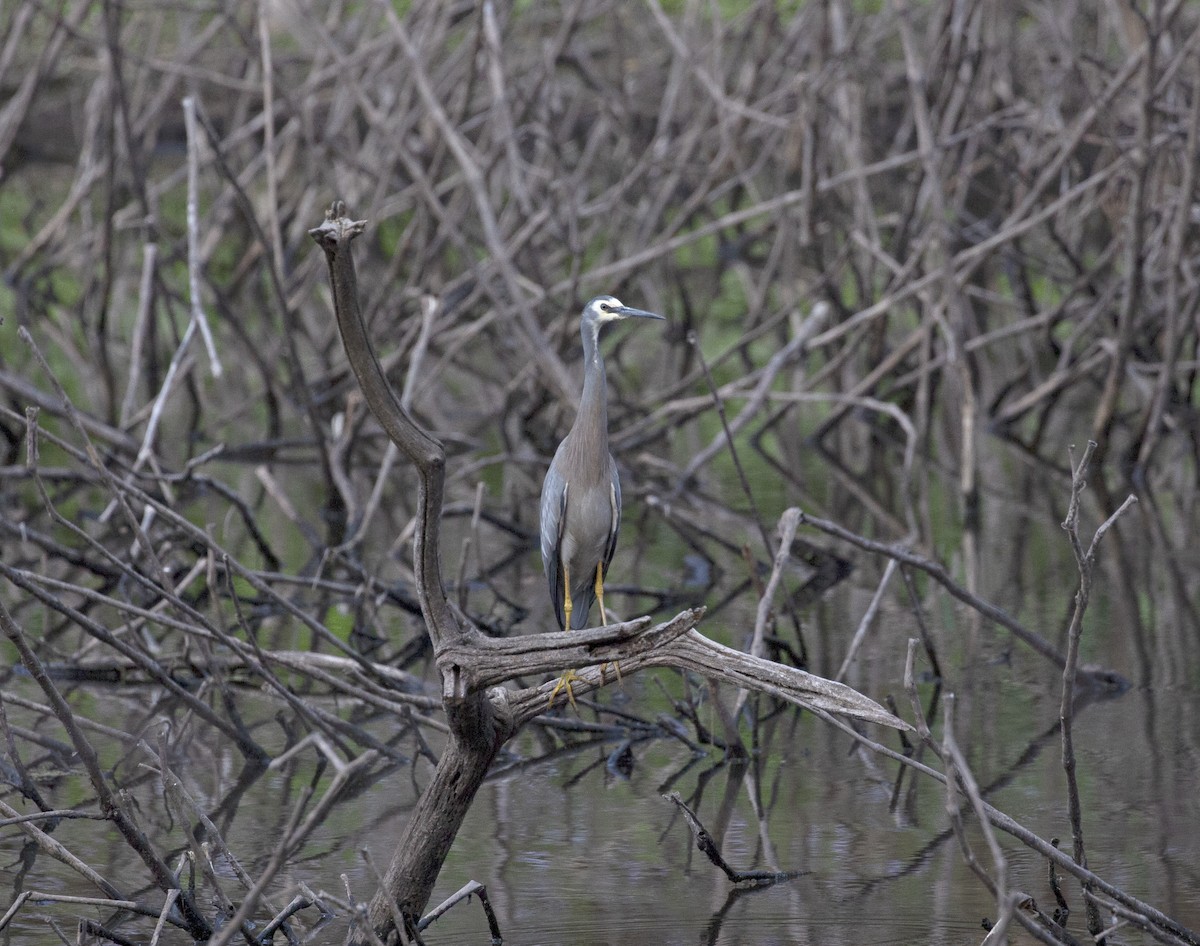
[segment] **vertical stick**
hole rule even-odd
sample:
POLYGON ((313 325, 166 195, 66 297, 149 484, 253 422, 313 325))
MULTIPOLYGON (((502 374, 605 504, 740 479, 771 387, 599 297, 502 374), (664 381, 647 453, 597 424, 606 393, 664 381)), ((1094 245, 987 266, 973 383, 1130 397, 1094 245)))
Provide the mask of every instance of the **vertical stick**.
POLYGON ((201 301, 200 290, 199 226, 198 219, 199 138, 194 99, 189 95, 181 101, 184 112, 187 144, 187 197, 186 214, 188 241, 188 277, 192 322, 200 331, 209 359, 213 378, 221 378, 223 370, 201 301))
MULTIPOLYGON (((1081 494, 1086 485, 1090 462, 1097 447, 1096 441, 1089 441, 1078 466, 1074 464, 1074 453, 1071 449, 1072 471, 1071 493, 1067 515, 1062 525, 1067 532, 1078 566, 1080 581, 1069 626, 1067 650, 1064 666, 1060 713, 1063 764, 1068 786, 1068 801, 1073 843, 1073 858, 1080 867, 1087 868, 1072 732, 1074 691, 1083 616, 1089 602, 1096 548, 1099 541, 1112 524, 1137 498, 1131 495, 1097 530, 1089 547, 1085 551, 1079 538, 1078 525, 1081 494)), ((1103 925, 1093 898, 1086 897, 1089 931, 1095 936, 1102 932, 1103 925)), ((1085 893, 1091 893, 1093 888, 1089 882, 1082 881, 1085 893)))

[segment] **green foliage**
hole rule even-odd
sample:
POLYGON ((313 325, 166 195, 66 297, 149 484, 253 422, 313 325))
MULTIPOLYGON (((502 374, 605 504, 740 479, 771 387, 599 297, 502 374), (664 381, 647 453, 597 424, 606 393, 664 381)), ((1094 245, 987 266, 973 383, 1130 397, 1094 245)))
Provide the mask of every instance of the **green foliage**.
POLYGON ((0 189, 0 260, 6 260, 24 248, 29 238, 22 224, 33 210, 33 202, 25 187, 13 182, 7 182, 0 189))
POLYGON ((388 216, 375 221, 375 238, 378 242, 381 254, 384 258, 389 259, 394 257, 407 229, 412 223, 414 215, 411 211, 405 211, 388 216))
POLYGON ((329 606, 325 612, 323 620, 324 625, 335 637, 344 642, 348 642, 355 625, 355 616, 353 610, 343 603, 338 603, 329 606))
POLYGON ((962 538, 962 497, 954 484, 941 477, 929 477, 925 485, 928 492, 928 502, 932 545, 937 550, 948 550, 958 548, 962 538))

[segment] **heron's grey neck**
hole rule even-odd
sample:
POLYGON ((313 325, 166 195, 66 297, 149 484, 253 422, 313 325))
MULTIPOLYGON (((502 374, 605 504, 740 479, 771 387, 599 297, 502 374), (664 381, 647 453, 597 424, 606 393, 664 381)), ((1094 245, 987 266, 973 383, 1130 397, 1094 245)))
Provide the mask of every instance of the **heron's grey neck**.
POLYGON ((605 368, 598 341, 600 327, 598 323, 583 321, 581 328, 584 357, 584 384, 579 410, 572 433, 587 438, 587 442, 607 445, 607 406, 605 368))

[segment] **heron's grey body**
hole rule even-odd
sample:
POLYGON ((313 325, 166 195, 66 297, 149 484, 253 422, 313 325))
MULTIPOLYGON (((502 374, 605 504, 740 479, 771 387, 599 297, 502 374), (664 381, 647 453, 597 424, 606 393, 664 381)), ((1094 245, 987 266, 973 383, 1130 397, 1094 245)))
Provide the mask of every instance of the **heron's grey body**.
POLYGON ((615 553, 621 514, 621 489, 616 465, 608 447, 606 377, 599 342, 600 329, 609 322, 632 317, 663 319, 660 315, 624 306, 612 296, 599 296, 585 306, 581 319, 585 374, 579 411, 571 430, 558 447, 543 484, 540 506, 541 554, 559 625, 566 630, 588 627, 588 615, 615 553))

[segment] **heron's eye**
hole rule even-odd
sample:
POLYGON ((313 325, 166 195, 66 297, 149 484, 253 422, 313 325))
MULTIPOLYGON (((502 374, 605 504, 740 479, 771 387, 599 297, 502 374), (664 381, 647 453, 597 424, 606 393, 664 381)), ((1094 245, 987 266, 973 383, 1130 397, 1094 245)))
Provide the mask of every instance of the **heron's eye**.
POLYGON ((604 312, 608 312, 612 310, 608 303, 602 302, 599 306, 600 310, 604 312))

